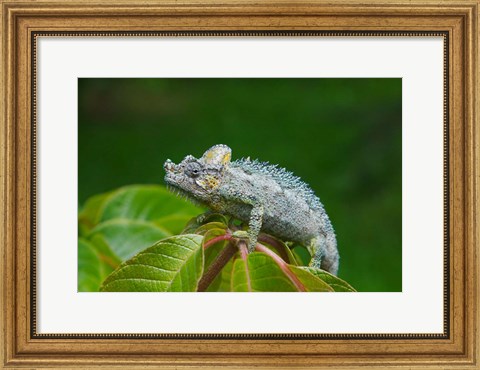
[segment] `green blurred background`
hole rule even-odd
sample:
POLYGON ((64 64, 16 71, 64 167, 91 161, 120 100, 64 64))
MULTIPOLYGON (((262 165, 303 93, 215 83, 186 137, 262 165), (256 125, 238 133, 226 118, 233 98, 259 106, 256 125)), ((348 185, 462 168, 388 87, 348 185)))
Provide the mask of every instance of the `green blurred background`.
POLYGON ((163 163, 168 157, 178 164, 187 153, 199 157, 212 145, 222 143, 231 146, 234 159, 248 156, 280 165, 295 173, 310 185, 323 203, 336 231, 341 258, 339 275, 359 291, 402 291, 401 189, 401 79, 315 79, 118 79, 80 78, 79 82, 78 191, 80 208, 89 196, 130 184, 163 184, 163 163))

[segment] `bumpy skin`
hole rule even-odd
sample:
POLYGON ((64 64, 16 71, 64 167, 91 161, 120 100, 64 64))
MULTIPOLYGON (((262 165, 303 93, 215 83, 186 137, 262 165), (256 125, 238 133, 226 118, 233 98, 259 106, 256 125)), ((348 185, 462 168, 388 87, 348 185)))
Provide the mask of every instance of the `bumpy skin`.
POLYGON ((336 275, 338 270, 339 258, 335 234, 330 221, 319 199, 305 183, 291 173, 282 168, 255 160, 243 159, 231 162, 231 150, 228 146, 219 144, 214 146, 205 152, 201 159, 197 159, 190 155, 177 165, 168 159, 164 165, 166 172, 165 180, 171 189, 197 203, 207 206, 213 211, 228 214, 249 224, 249 251, 255 248, 259 232, 264 231, 285 240, 299 243, 308 247, 313 257, 310 263, 312 267, 320 268, 336 275))

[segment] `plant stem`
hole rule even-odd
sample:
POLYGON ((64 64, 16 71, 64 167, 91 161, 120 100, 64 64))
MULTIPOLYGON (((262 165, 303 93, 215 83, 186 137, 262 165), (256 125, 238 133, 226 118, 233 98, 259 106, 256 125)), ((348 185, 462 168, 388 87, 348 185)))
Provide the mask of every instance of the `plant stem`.
POLYGON ((285 245, 280 243, 275 239, 265 234, 260 234, 258 238, 259 241, 262 242, 266 243, 270 245, 276 249, 279 252, 280 256, 284 261, 288 262, 289 260, 288 254, 285 250, 286 246, 285 245))
POLYGON ((251 284, 250 275, 248 267, 248 250, 247 245, 245 241, 242 240, 238 242, 237 246, 240 251, 240 255, 245 265, 245 267, 247 282, 248 291, 251 292, 252 290, 251 284))
POLYGON ((207 249, 218 242, 226 240, 230 240, 232 239, 232 235, 227 233, 227 234, 220 235, 211 239, 205 243, 204 242, 204 246, 203 246, 205 250, 207 249))
POLYGON ((276 254, 265 246, 261 244, 256 244, 256 250, 264 253, 271 257, 280 268, 290 280, 293 284, 299 291, 306 292, 306 288, 303 284, 298 278, 288 267, 287 263, 283 260, 276 254))
MULTIPOLYGON (((200 292, 204 292, 213 281, 218 274, 222 269, 235 254, 238 250, 232 241, 230 241, 227 245, 218 255, 218 256, 212 263, 199 281, 197 291, 200 292)), ((220 239, 223 240, 228 240, 226 239, 220 239)))

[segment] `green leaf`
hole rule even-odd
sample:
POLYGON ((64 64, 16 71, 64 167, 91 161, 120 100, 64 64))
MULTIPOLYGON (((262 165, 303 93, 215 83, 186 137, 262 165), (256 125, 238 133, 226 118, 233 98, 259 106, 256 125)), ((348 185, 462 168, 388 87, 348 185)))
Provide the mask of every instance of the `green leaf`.
POLYGON ((303 262, 300 259, 300 263, 297 259, 297 258, 290 248, 287 245, 286 248, 285 247, 288 257, 289 261, 286 261, 290 264, 296 266, 302 265, 303 262))
POLYGON ((247 256, 247 260, 239 259, 235 260, 233 266, 231 286, 232 291, 249 291, 272 292, 281 292, 298 291, 303 288, 308 292, 330 292, 334 290, 325 282, 316 276, 305 270, 299 267, 285 264, 282 269, 271 257, 264 253, 252 253, 247 256))
POLYGON ((154 221, 158 221, 165 217, 170 217, 173 215, 180 215, 193 217, 203 211, 189 202, 177 197, 162 186, 152 185, 134 185, 121 188, 112 193, 105 203, 100 216, 100 221, 104 221, 118 218, 123 219, 154 221))
POLYGON ((302 246, 295 246, 292 250, 292 252, 299 265, 302 265, 307 266, 309 263, 311 259, 310 253, 308 252, 307 248, 306 248, 302 246))
POLYGON ((333 292, 334 290, 331 286, 324 281, 301 267, 293 266, 288 266, 289 270, 293 272, 303 285, 306 289, 307 292, 333 292))
POLYGON ((159 242, 119 266, 104 282, 101 288, 102 291, 123 291, 164 292, 168 291, 177 292, 195 292, 203 271, 203 259, 202 236, 191 234, 170 237, 159 242))
POLYGON ((219 213, 210 213, 210 211, 203 221, 203 223, 215 222, 219 222, 225 224, 223 225, 228 226, 229 222, 229 217, 223 214, 219 213))
POLYGON ((228 225, 228 221, 227 216, 220 214, 207 212, 206 215, 201 214, 201 215, 191 218, 183 229, 181 233, 183 234, 192 233, 202 234, 205 232, 204 229, 209 229, 213 227, 221 228, 226 229, 228 225), (200 224, 198 219, 205 216, 204 220, 200 224), (205 226, 212 223, 215 225, 205 226), (220 223, 223 226, 219 226, 220 223))
POLYGON ((114 269, 102 259, 100 254, 93 244, 86 240, 80 238, 78 241, 78 292, 97 292, 102 282, 114 269))
POLYGON ((343 280, 323 270, 318 269, 311 267, 301 267, 301 269, 307 271, 322 280, 330 286, 336 292, 356 292, 356 290, 346 282, 343 280))
POLYGON ((257 253, 255 252, 248 255, 246 261, 241 258, 237 258, 233 265, 231 286, 231 290, 237 292, 246 292, 250 291, 257 292, 289 292, 298 291, 294 285, 275 262, 270 257, 263 253, 257 253))
POLYGON ((261 237, 260 237, 262 244, 266 246, 283 259, 287 263, 294 265, 299 265, 294 255, 291 250, 286 243, 279 239, 271 235, 261 234, 261 237))
POLYGON ((83 208, 79 214, 78 217, 80 233, 81 235, 85 235, 90 230, 98 224, 102 208, 107 199, 113 192, 109 192, 107 193, 100 194, 92 197, 87 200, 83 208))
POLYGON ((181 234, 183 230, 185 225, 192 219, 192 215, 190 213, 186 214, 177 213, 159 218, 154 221, 154 224, 167 231, 172 235, 176 235, 181 234))
POLYGON ((110 266, 111 266, 113 270, 119 266, 122 261, 120 259, 112 250, 101 234, 96 235, 92 235, 88 240, 95 248, 99 255, 100 259, 110 266))
POLYGON ((197 234, 204 235, 208 232, 213 229, 219 229, 224 230, 224 234, 227 228, 228 227, 224 224, 220 222, 211 222, 202 225, 196 229, 195 233, 197 234))
POLYGON ((152 245, 156 242, 170 235, 166 231, 159 228, 152 223, 135 220, 125 220, 117 219, 104 222, 95 227, 88 236, 88 239, 93 241, 95 244, 99 244, 99 237, 103 241, 120 261, 125 261, 142 250, 152 245))
POLYGON ((181 232, 181 234, 190 234, 195 233, 195 232, 201 225, 202 224, 198 223, 197 217, 192 217, 184 227, 181 232))

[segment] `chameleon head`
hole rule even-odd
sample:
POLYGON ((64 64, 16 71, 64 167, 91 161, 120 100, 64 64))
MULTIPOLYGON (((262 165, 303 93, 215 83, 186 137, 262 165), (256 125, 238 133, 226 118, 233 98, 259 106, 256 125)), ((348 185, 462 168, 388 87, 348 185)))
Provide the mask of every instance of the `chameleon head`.
POLYGON ((225 169, 229 164, 231 156, 231 150, 228 146, 220 144, 214 146, 205 152, 201 158, 197 159, 191 155, 187 155, 182 162, 177 165, 168 159, 164 164, 164 168, 166 172, 165 181, 172 190, 180 194, 201 202, 210 200, 212 194, 220 184, 225 169))

